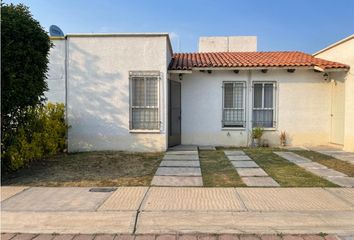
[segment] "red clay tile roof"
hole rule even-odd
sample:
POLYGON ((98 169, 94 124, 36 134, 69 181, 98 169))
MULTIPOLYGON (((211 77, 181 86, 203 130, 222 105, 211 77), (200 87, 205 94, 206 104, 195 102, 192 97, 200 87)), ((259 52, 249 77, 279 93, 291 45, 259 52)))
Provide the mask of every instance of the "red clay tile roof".
POLYGON ((294 68, 299 67, 319 67, 323 69, 340 68, 349 68, 349 66, 347 65, 318 58, 316 58, 311 55, 301 52, 293 51, 291 52, 220 52, 198 53, 175 53, 169 66, 169 70, 192 70, 192 68, 251 68, 256 67, 260 68, 275 67, 290 67, 294 68))

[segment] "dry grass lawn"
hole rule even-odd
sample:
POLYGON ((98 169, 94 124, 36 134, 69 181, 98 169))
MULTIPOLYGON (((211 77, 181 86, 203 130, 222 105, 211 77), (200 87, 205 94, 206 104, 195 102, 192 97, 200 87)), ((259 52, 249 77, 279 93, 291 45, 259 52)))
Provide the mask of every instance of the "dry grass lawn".
POLYGON ((95 186, 145 186, 149 185, 163 157, 163 153, 138 153, 116 152, 88 152, 86 153, 64 154, 47 159, 34 162, 29 166, 15 173, 2 175, 2 185, 17 185, 40 186, 76 186, 80 187, 95 186))

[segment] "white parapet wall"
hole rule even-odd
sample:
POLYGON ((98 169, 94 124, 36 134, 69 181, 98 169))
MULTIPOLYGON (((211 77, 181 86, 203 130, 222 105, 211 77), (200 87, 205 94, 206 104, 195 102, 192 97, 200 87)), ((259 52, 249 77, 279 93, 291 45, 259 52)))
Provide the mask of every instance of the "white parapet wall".
POLYGON ((255 36, 213 36, 209 37, 200 37, 199 40, 199 52, 252 52, 257 51, 257 37, 255 36))

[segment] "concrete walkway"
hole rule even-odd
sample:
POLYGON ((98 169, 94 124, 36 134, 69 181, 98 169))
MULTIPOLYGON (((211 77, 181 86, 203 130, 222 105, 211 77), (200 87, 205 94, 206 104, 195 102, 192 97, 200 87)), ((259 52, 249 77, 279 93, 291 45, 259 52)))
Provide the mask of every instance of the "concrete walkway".
POLYGON ((231 151, 224 151, 225 154, 235 168, 242 180, 247 186, 260 187, 275 187, 280 186, 273 178, 269 177, 267 173, 261 168, 249 157, 242 151, 237 151, 233 150, 231 151))
POLYGON ((345 174, 341 172, 328 168, 327 167, 323 165, 313 161, 305 157, 303 157, 295 153, 291 152, 274 152, 274 153, 287 160, 299 166, 316 175, 324 178, 340 186, 345 187, 354 187, 354 179, 353 177, 349 177, 345 174))
POLYGON ((165 155, 162 161, 153 178, 151 185, 158 186, 203 186, 200 164, 199 159, 198 151, 197 147, 193 146, 178 146, 168 150, 165 155))
POLYGON ((111 234, 128 234, 205 233, 251 233, 274 234, 279 233, 314 234, 323 233, 346 234, 354 234, 354 189, 344 188, 207 188, 185 187, 120 187, 111 192, 103 191, 93 191, 89 188, 30 188, 2 187, 2 195, 6 197, 2 202, 1 231, 9 233, 25 233, 96 234, 100 233, 111 234))

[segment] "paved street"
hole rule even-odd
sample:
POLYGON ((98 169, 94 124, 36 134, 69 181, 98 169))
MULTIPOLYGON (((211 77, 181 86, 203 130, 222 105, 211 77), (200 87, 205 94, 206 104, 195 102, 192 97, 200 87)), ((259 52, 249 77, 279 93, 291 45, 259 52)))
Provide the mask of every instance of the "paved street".
POLYGON ((121 187, 112 189, 68 188, 53 188, 37 187, 33 188, 13 187, 1 187, 2 203, 2 232, 11 233, 27 233, 95 234, 99 233, 112 234, 129 234, 204 233, 229 233, 272 234, 278 233, 301 234, 315 234, 322 233, 349 235, 354 233, 354 188, 209 188, 187 187, 121 187))

